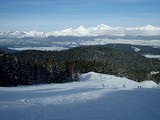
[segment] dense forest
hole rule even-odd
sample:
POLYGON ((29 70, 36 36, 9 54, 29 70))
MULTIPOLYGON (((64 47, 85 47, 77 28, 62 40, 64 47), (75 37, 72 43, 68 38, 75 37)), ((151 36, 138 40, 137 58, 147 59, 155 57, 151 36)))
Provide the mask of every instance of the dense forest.
POLYGON ((152 74, 154 70, 155 71, 160 71, 160 61, 155 59, 149 59, 142 56, 138 54, 112 48, 109 48, 105 46, 82 46, 84 47, 79 47, 61 51, 36 51, 32 50, 9 53, 2 51, 0 51, 0 86, 10 86, 25 85, 49 83, 62 83, 66 82, 79 81, 79 74, 84 73, 91 71, 102 73, 110 74, 122 77, 126 77, 139 82, 145 80, 153 80, 158 83, 160 82, 160 73, 152 74))

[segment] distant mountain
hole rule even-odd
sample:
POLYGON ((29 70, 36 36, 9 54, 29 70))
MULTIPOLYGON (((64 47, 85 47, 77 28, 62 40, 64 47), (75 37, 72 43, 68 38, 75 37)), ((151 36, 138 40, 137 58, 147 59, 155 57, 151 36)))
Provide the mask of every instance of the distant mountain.
POLYGON ((35 30, 28 32, 23 31, 19 31, 11 32, 10 31, 6 32, 0 32, 0 38, 6 37, 9 38, 17 38, 30 37, 45 37, 46 35, 47 34, 43 32, 39 32, 35 30))
MULTIPOLYGON (((156 27, 151 25, 149 25, 142 27, 111 27, 107 25, 101 24, 99 26, 87 28, 83 26, 83 25, 75 29, 71 28, 65 29, 60 31, 48 32, 39 32, 35 30, 29 32, 21 31, 9 32, 11 31, 5 32, 0 32, 0 48, 1 50, 5 50, 8 48, 14 50, 29 50, 27 49, 36 50, 41 50, 39 49, 48 50, 58 50, 62 49, 62 50, 74 47, 81 46, 99 45, 114 44, 123 44, 130 44, 129 49, 135 51, 144 55, 145 54, 159 55, 159 51, 160 45, 160 27, 156 27), (143 47, 132 46, 135 45, 150 46, 149 51, 147 49, 149 48, 144 48, 145 50, 143 51, 143 47)), ((120 47, 124 48, 126 47, 125 45, 122 47, 121 45, 120 47)))
POLYGON ((158 27, 150 25, 145 26, 141 27, 111 27, 107 25, 101 24, 95 27, 86 28, 82 25, 79 27, 75 29, 71 28, 68 28, 60 31, 46 32, 39 32, 35 30, 28 32, 23 31, 7 32, 0 32, 0 38, 6 37, 13 38, 33 37, 39 37, 44 38, 42 37, 59 36, 76 36, 80 37, 85 36, 101 36, 105 35, 114 36, 139 36, 137 35, 146 36, 160 35, 160 27, 158 27))

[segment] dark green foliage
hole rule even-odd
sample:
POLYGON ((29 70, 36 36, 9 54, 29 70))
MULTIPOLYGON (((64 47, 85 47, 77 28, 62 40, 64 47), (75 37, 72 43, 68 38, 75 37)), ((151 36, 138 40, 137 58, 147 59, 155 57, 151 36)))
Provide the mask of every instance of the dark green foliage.
POLYGON ((85 46, 83 47, 78 47, 63 51, 23 51, 11 54, 6 58, 1 56, 0 84, 1 86, 10 85, 28 84, 51 83, 61 83, 73 81, 79 81, 79 73, 84 73, 92 71, 96 72, 109 74, 126 77, 137 81, 141 81, 149 79, 152 79, 158 83, 160 80, 158 75, 153 75, 149 74, 153 71, 160 71, 160 61, 155 59, 148 59, 135 53, 131 53, 120 50, 117 50, 112 48, 108 48, 105 46, 85 46), (16 73, 20 70, 21 72, 16 73))
POLYGON ((156 74, 153 74, 151 78, 158 84, 160 81, 160 72, 156 74))
POLYGON ((30 83, 29 84, 30 79, 30 75, 31 71, 29 65, 21 63, 18 62, 16 57, 4 54, 1 59, 1 63, 0 68, 1 68, 0 75, 0 85, 3 86, 8 86, 13 85, 11 86, 22 85, 29 85, 30 83))
POLYGON ((23 52, 25 53, 21 52, 16 54, 10 54, 2 53, 0 59, 0 86, 8 86, 27 85, 31 84, 50 83, 61 83, 75 81, 79 81, 78 76, 79 78, 78 70, 75 65, 74 63, 65 64, 60 62, 61 61, 55 61, 50 58, 50 59, 47 58, 51 57, 51 56, 44 52, 38 51, 30 51, 29 53, 23 52))

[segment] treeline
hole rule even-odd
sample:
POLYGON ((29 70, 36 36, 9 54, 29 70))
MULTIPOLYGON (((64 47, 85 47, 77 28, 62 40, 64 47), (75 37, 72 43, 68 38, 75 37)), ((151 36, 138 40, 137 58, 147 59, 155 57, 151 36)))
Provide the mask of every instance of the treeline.
POLYGON ((91 71, 102 73, 110 74, 118 76, 125 77, 138 81, 148 80, 151 79, 157 82, 160 82, 160 74, 152 75, 151 72, 156 71, 160 71, 160 61, 155 59, 148 59, 135 53, 131 53, 106 47, 107 46, 84 46, 82 47, 78 47, 63 51, 25 51, 17 52, 10 54, 1 52, 0 63, 1 61, 0 70, 0 86, 4 86, 36 84, 43 83, 61 83, 73 81, 79 81, 79 73, 85 73, 91 71))
MULTIPOLYGON (((77 69, 75 64, 73 63, 66 62, 63 66, 63 68, 60 68, 59 64, 56 62, 51 60, 45 59, 45 54, 44 52, 43 57, 41 56, 36 56, 39 54, 32 56, 31 54, 32 59, 26 58, 30 56, 26 56, 25 58, 25 53, 17 56, 15 55, 10 55, 6 53, 2 53, 1 55, 0 66, 0 86, 8 86, 27 85, 37 84, 52 83, 61 83, 68 82, 79 81, 79 74, 78 69, 77 69)), ((41 52, 39 51, 29 51, 32 52, 41 52)))

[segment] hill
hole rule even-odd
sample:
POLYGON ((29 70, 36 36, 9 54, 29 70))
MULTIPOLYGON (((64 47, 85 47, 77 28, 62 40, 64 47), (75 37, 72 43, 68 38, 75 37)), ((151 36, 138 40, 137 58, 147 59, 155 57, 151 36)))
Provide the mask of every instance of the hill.
POLYGON ((81 47, 73 48, 68 50, 58 51, 23 51, 17 52, 10 54, 4 53, 2 52, 3 56, 1 56, 1 66, 0 64, 1 69, 0 74, 1 72, 0 78, 1 82, 0 83, 1 86, 16 85, 47 83, 61 83, 73 81, 79 81, 79 74, 88 72, 92 71, 102 73, 114 75, 122 77, 126 77, 134 80, 139 82, 145 80, 153 80, 159 84, 160 70, 160 61, 155 59, 148 59, 138 54, 124 51, 119 49, 109 48, 105 46, 83 46, 81 47))

